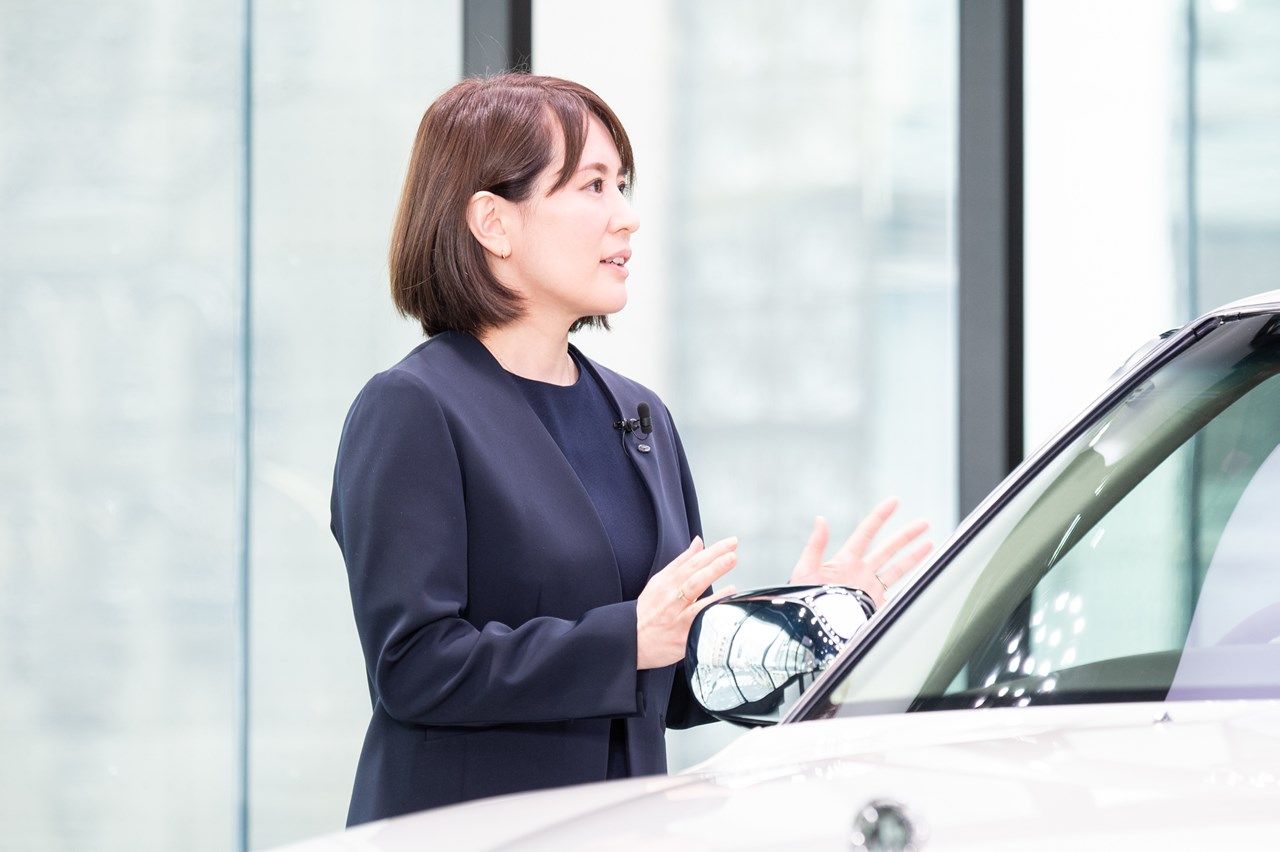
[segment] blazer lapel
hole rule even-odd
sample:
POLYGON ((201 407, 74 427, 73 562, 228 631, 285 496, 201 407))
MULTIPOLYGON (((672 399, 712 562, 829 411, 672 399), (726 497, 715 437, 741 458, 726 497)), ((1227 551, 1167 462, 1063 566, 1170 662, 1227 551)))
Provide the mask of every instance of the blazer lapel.
POLYGON ((622 600, 621 576, 608 534, 580 479, 518 386, 483 344, 471 334, 448 331, 436 335, 431 338, 453 350, 472 373, 463 384, 470 392, 485 394, 487 407, 495 408, 496 415, 511 434, 519 435, 538 467, 541 486, 538 498, 558 501, 568 515, 585 519, 582 533, 595 538, 594 547, 613 569, 609 576, 615 602, 622 600))
MULTIPOLYGON (((653 393, 642 393, 643 388, 600 366, 584 355, 581 360, 606 390, 618 419, 638 418, 638 405, 643 402, 650 406, 654 432, 644 436, 638 429, 623 436, 625 451, 638 471, 650 498, 657 524, 657 546, 648 576, 653 575, 687 547, 687 516, 684 506, 674 434, 664 427, 667 419, 661 413, 662 403, 653 393)), ((570 343, 570 348, 581 355, 580 351, 570 343)))

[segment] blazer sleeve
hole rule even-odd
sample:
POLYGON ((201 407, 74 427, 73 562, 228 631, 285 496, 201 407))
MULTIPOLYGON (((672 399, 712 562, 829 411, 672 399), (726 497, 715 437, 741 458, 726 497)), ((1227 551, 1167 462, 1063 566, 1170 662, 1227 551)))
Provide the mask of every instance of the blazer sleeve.
POLYGON ((431 725, 489 725, 631 715, 638 713, 635 601, 593 608, 576 620, 538 616, 514 627, 493 621, 477 627, 463 617, 467 604, 467 521, 461 465, 445 415, 434 392, 418 376, 394 368, 372 378, 354 401, 344 426, 335 467, 331 526, 347 565, 354 613, 374 700, 399 722, 431 725))
MULTIPOLYGON (((673 679, 666 716, 666 727, 674 729, 685 729, 712 722, 718 721, 703 709, 692 696, 687 679, 688 668, 693 662, 687 658, 677 664, 673 679)), ((702 529, 699 507, 692 477, 685 452, 672 418, 668 409, 667 414, 678 458, 682 491, 690 536, 702 536, 702 529)), ((712 589, 708 588, 703 596, 712 594, 712 589)))

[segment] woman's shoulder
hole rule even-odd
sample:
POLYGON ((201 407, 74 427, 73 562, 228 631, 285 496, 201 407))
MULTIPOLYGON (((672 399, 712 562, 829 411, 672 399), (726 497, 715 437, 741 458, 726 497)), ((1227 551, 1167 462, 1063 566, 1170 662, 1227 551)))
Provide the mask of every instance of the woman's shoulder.
POLYGON ((414 389, 419 393, 442 399, 447 398, 475 383, 477 374, 483 373, 482 366, 468 344, 469 340, 479 347, 478 342, 468 336, 454 332, 441 332, 418 344, 396 363, 373 375, 365 384, 361 393, 414 389))
POLYGON ((432 337, 416 346, 397 362, 369 377, 354 396, 345 419, 344 430, 362 427, 368 429, 398 428, 412 424, 447 423, 450 410, 461 416, 467 415, 468 384, 476 385, 475 369, 458 355, 459 341, 447 332, 432 337))

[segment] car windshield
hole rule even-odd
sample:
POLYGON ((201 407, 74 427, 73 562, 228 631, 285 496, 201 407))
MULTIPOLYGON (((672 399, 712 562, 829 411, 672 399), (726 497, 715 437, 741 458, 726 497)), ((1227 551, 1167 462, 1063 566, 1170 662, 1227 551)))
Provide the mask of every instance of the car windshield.
POLYGON ((1102 409, 964 544, 886 618, 886 626, 853 652, 850 662, 802 717, 1061 703, 1280 696, 1280 374, 1280 316, 1258 313, 1225 321, 1145 376, 1120 400, 1102 409))

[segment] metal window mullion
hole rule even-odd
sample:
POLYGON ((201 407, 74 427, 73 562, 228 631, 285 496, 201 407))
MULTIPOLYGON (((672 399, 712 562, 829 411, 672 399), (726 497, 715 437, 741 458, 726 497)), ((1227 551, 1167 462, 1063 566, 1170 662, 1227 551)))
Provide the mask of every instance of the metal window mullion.
POLYGON ((958 300, 958 429, 959 517, 965 517, 1023 456, 1023 166, 1022 73, 1023 33, 1021 0, 959 0, 959 178, 957 212, 958 300))
POLYGON ((252 349, 253 337, 252 314, 252 251, 253 162, 252 155, 253 125, 253 0, 245 0, 243 11, 241 152, 242 159, 240 224, 241 240, 240 310, 236 369, 238 418, 236 481, 235 486, 237 504, 235 618, 235 681, 236 773, 235 828, 237 849, 248 852, 250 830, 250 776, 251 772, 250 739, 250 550, 252 479, 252 349))
POLYGON ((488 75, 517 70, 529 71, 532 66, 532 0, 463 0, 463 32, 462 73, 463 77, 488 75))

